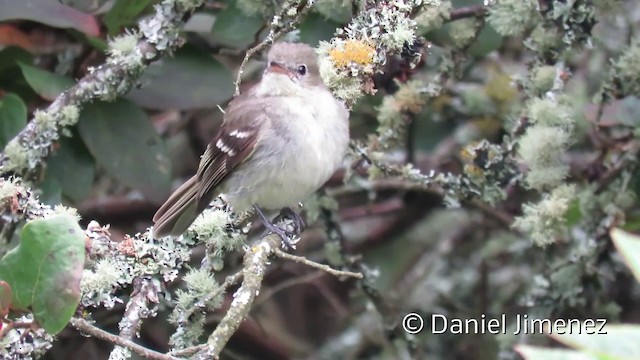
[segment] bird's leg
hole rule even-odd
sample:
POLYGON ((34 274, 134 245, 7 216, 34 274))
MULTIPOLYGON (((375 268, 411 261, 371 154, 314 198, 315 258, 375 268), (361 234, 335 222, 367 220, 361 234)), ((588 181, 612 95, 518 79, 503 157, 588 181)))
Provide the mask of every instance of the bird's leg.
POLYGON ((289 207, 284 207, 280 212, 275 221, 277 223, 281 219, 285 217, 289 217, 293 222, 296 228, 296 234, 300 236, 300 233, 306 229, 306 225, 304 220, 299 214, 294 211, 289 207))
POLYGON ((294 235, 276 225, 271 221, 270 221, 259 207, 253 204, 254 211, 255 210, 268 232, 272 232, 280 237, 283 243, 287 248, 289 250, 295 250, 295 244, 291 241, 290 236, 294 235))

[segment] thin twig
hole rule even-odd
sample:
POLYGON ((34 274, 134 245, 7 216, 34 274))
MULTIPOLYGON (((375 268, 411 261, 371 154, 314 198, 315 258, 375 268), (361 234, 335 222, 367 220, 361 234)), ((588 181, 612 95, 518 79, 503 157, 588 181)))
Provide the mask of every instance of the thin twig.
POLYGON ((487 7, 483 5, 474 5, 472 6, 468 6, 451 10, 449 14, 449 19, 445 22, 449 22, 465 18, 480 16, 485 15, 487 11, 487 7))
POLYGON ((299 256, 289 254, 279 249, 274 249, 274 254, 279 257, 285 259, 300 263, 323 271, 340 278, 341 277, 351 277, 359 279, 363 279, 363 274, 358 272, 344 271, 334 269, 327 265, 318 263, 307 259, 307 258, 299 256))
POLYGON ((72 318, 69 323, 78 330, 94 337, 129 349, 144 358, 155 360, 179 360, 175 357, 170 355, 160 353, 137 344, 132 341, 128 340, 116 335, 103 330, 93 325, 84 319, 78 318, 72 318))

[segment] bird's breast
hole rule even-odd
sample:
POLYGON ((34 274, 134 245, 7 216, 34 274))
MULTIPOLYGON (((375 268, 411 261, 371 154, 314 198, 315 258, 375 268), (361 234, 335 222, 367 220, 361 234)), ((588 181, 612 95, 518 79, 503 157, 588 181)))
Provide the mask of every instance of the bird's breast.
POLYGON ((230 201, 233 206, 235 192, 235 200, 240 207, 248 207, 251 203, 270 209, 276 209, 292 205, 303 200, 322 186, 342 163, 349 139, 346 109, 329 94, 323 93, 311 99, 307 97, 285 97, 279 100, 278 108, 285 111, 274 111, 269 117, 280 116, 271 120, 271 127, 264 133, 252 160, 254 166, 248 166, 241 176, 243 181, 235 181, 238 187, 229 191, 230 201))

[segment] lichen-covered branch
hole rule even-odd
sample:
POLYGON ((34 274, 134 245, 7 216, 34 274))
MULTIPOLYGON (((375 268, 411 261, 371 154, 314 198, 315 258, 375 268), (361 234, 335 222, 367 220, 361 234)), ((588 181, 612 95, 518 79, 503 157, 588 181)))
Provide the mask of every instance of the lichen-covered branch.
POLYGON ((206 348, 202 350, 195 355, 195 359, 203 359, 218 358, 223 348, 241 324, 247 317, 251 309, 254 300, 261 288, 263 279, 268 265, 268 257, 281 245, 281 239, 276 235, 270 235, 265 237, 246 251, 243 262, 243 282, 239 289, 234 293, 232 302, 227 312, 214 331, 208 338, 206 348))
MULTIPOLYGON (((159 282, 152 279, 140 277, 136 277, 133 281, 133 291, 125 309, 125 313, 119 323, 119 327, 120 331, 119 336, 124 339, 133 340, 139 336, 139 331, 142 324, 142 319, 146 318, 153 314, 153 311, 149 309, 149 302, 154 303, 158 303, 158 293, 161 291, 159 282)), ((124 358, 128 358, 131 354, 129 348, 116 346, 110 354, 110 359, 115 360, 124 358)))
POLYGON ((188 15, 205 1, 203 0, 163 0, 155 6, 155 15, 140 21, 138 29, 117 37, 110 42, 109 56, 104 64, 93 69, 75 85, 61 94, 44 110, 36 112, 32 121, 13 139, 9 142, 0 156, 0 174, 12 174, 22 175, 38 167, 51 151, 51 147, 64 129, 77 123, 82 105, 95 100, 112 100, 125 93, 134 86, 146 67, 162 55, 181 46, 183 42, 179 34, 180 26, 188 15))

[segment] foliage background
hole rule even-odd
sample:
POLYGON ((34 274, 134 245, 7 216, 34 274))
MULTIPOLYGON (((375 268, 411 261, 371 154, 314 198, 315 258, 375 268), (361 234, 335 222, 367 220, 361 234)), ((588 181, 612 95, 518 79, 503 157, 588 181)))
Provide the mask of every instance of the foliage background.
MULTIPOLYGON (((545 336, 421 334, 407 337, 397 325, 404 314, 415 311, 427 317, 434 313, 460 318, 523 314, 539 318, 607 318, 610 323, 637 323, 640 289, 608 238, 610 228, 639 229, 636 195, 639 186, 636 165, 640 99, 640 46, 637 39, 640 9, 635 1, 501 1, 489 4, 473 0, 432 2, 410 13, 417 36, 385 55, 377 73, 365 74, 357 93, 341 92, 352 103, 351 130, 355 145, 344 166, 305 207, 309 224, 295 254, 339 267, 349 263, 367 275, 364 281, 342 280, 297 263, 273 260, 249 317, 236 332, 221 356, 228 359, 353 358, 516 359, 515 344, 559 345, 545 336), (445 178, 431 177, 430 172, 455 174, 445 178)), ((223 117, 220 109, 232 98, 235 77, 246 52, 266 35, 281 1, 206 1, 183 26, 184 47, 152 64, 127 95, 86 105, 75 124, 54 145, 54 153, 25 179, 46 205, 64 204, 78 209, 83 229, 92 220, 109 225, 112 241, 127 241, 125 235, 145 231, 155 210, 175 187, 196 171, 198 160, 223 117)), ((4 147, 37 113, 65 90, 105 61, 106 54, 131 46, 120 35, 153 12, 153 0, 42 0, 18 1, 0 0, 0 147, 4 147)), ((393 2, 319 0, 287 38, 316 46, 331 39, 363 9, 389 6, 393 2)), ((168 340, 176 329, 166 321, 177 299, 176 290, 186 287, 180 278, 163 285, 161 298, 141 327, 139 343, 161 352, 170 351, 168 340)), ((114 345, 84 336, 71 326, 58 335, 44 359, 108 358, 114 345)), ((111 309, 82 306, 78 313, 89 312, 100 328, 115 333, 132 289, 128 284, 114 294, 124 300, 111 309)), ((218 258, 216 278, 221 281, 241 268, 242 248, 218 258)), ((221 299, 221 307, 203 317, 205 335, 214 329, 231 302, 234 286, 221 299)), ((245 68, 243 88, 255 81, 263 68, 258 55, 245 68)), ((197 269, 210 254, 203 245, 194 247, 188 264, 197 269)), ((2 244, 3 254, 18 243, 15 236, 2 244)), ((376 44, 376 57, 387 43, 376 44)), ((255 226, 250 238, 261 233, 255 226)))

